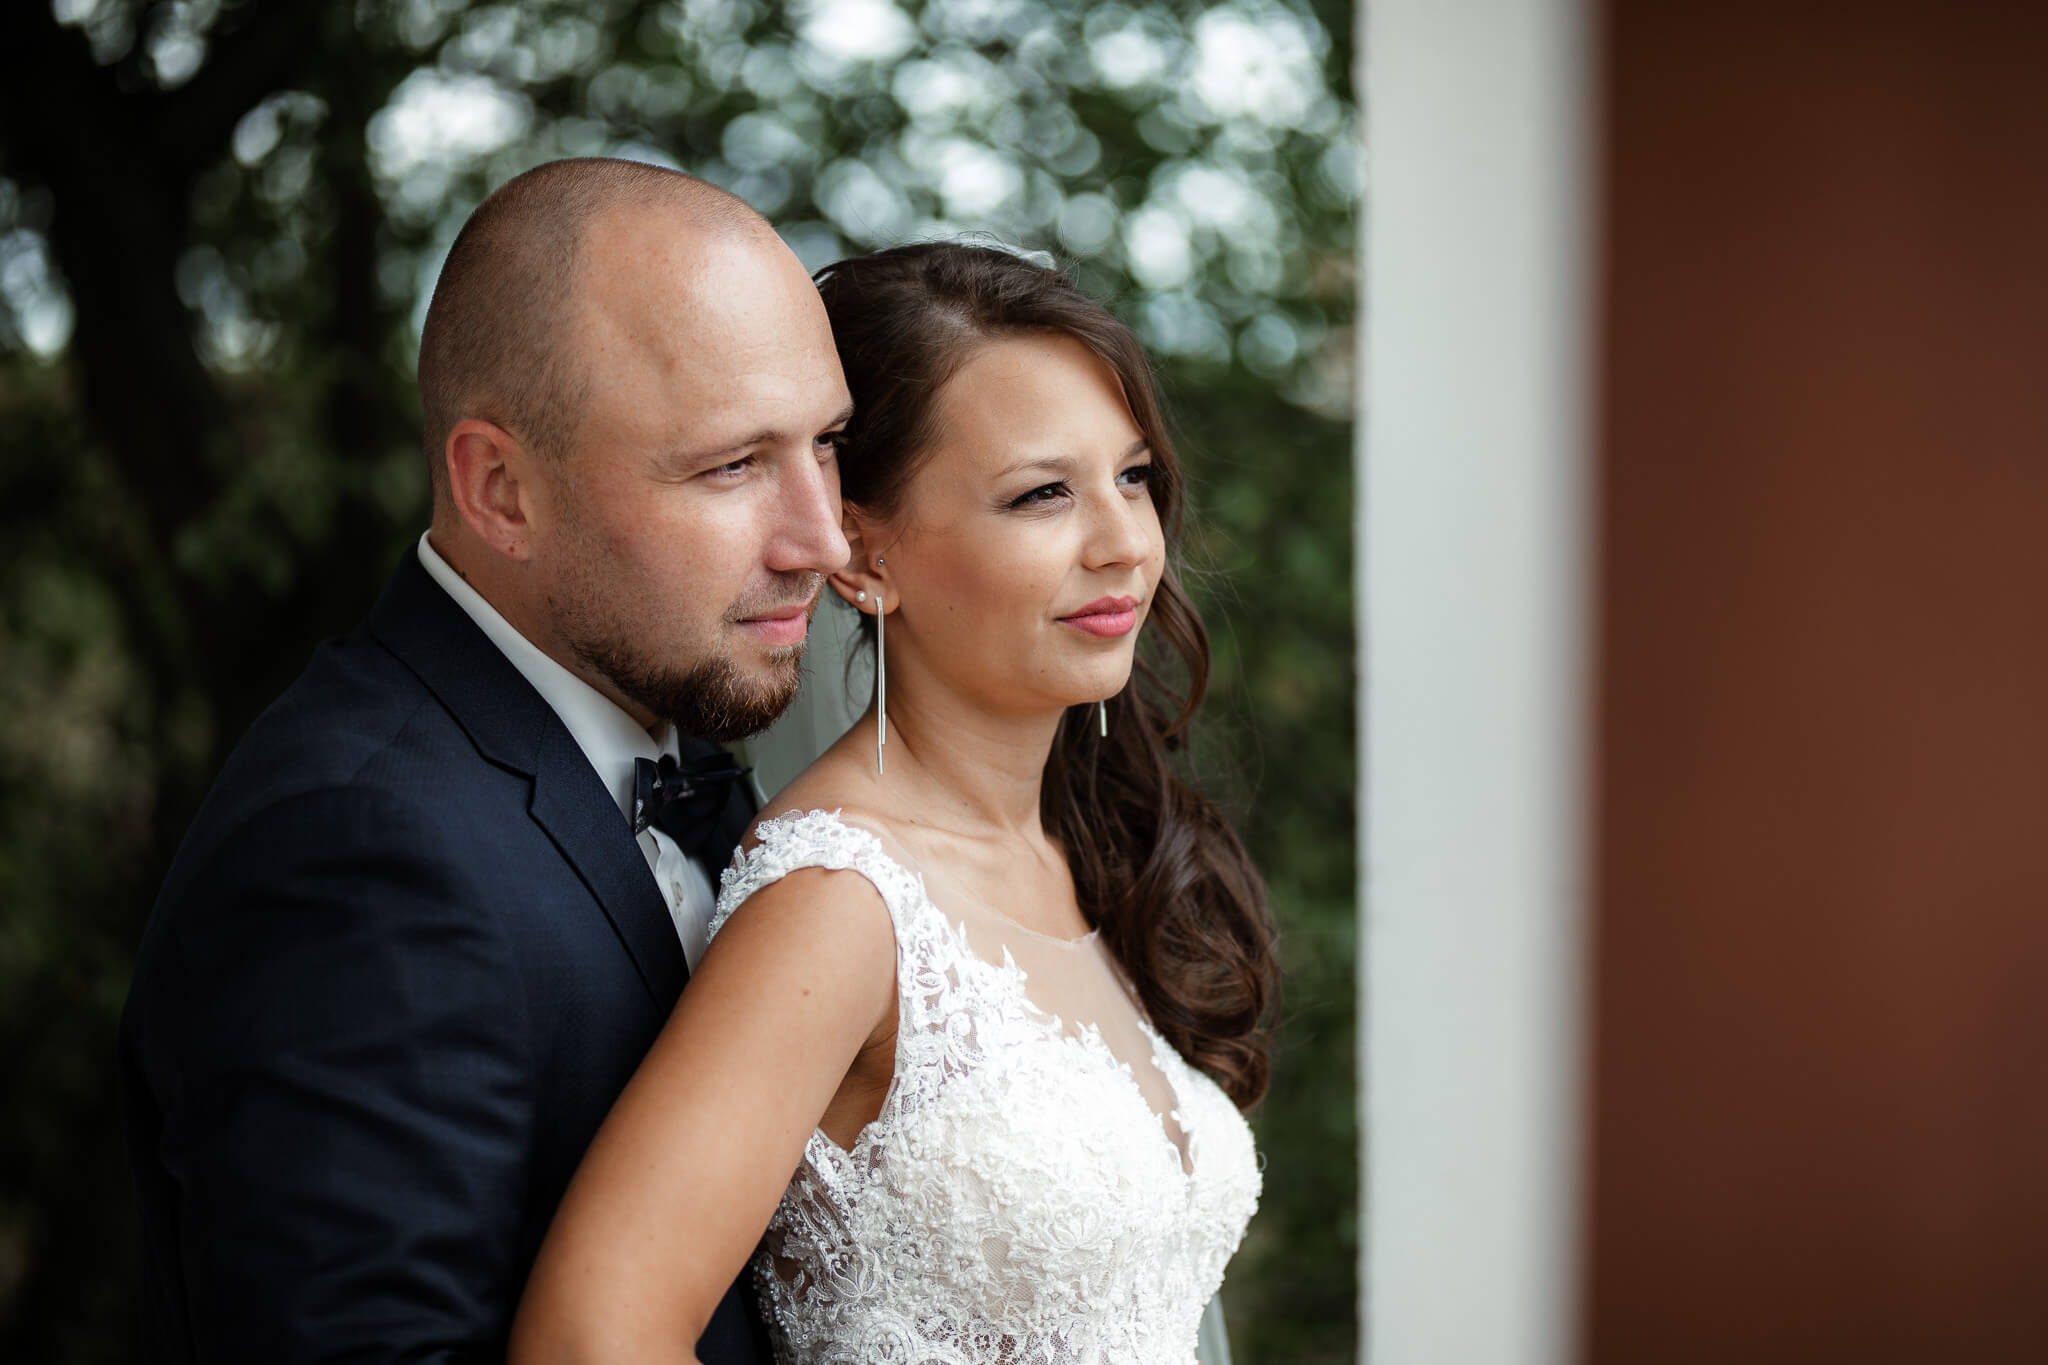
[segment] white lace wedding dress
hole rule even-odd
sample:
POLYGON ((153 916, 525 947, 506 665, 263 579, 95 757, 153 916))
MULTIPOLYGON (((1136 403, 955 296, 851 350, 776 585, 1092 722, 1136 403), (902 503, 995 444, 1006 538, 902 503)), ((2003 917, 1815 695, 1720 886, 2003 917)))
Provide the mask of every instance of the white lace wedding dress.
POLYGON ((802 867, 854 870, 877 887, 895 926, 899 1012, 893 1081, 880 1112, 848 1152, 814 1131, 753 1266, 783 1365, 1191 1365, 1201 1315, 1258 1202, 1260 1178, 1249 1128, 1223 1092, 1149 1029, 1096 934, 1069 941, 1033 933, 995 911, 948 895, 937 877, 913 872, 869 830, 818 810, 763 822, 760 843, 724 873, 712 934, 756 891, 802 867))

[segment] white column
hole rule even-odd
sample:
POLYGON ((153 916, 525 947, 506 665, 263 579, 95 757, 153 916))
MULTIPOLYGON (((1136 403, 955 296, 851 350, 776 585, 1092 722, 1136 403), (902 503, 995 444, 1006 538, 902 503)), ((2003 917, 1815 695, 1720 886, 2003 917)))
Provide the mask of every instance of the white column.
POLYGON ((1363 336, 1356 521, 1361 668, 1360 951, 1363 1180, 1362 1339, 1368 1365, 1559 1365, 1573 1356, 1585 882, 1585 755, 1588 699, 1590 182, 1589 18, 1572 0, 1378 0, 1360 7, 1360 91, 1364 115, 1363 336))

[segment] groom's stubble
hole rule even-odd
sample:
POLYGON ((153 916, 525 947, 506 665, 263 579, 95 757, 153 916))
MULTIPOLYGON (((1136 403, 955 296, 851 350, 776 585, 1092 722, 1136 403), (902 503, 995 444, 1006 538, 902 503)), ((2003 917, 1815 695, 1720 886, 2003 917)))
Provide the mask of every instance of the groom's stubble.
POLYGON ((801 604, 813 615, 823 591, 824 575, 813 571, 773 572, 719 612, 708 637, 683 632, 684 623, 672 612, 648 612, 648 604, 667 599, 654 585, 635 581, 625 566, 632 562, 582 504, 572 468, 564 466, 554 476, 563 567, 548 605, 557 633, 583 666, 624 698, 690 735, 724 744, 758 734, 782 715, 799 691, 807 636, 794 644, 763 651, 736 638, 736 622, 775 609, 801 604), (743 667, 740 648, 751 656, 743 667))
POLYGON ((606 679, 618 692, 653 714, 667 718, 684 733, 719 742, 730 742, 761 733, 787 710, 800 688, 805 640, 768 652, 765 670, 750 675, 739 666, 724 635, 734 621, 765 608, 806 602, 814 615, 824 579, 818 573, 785 574, 781 592, 734 604, 720 623, 720 638, 683 657, 657 653, 631 630, 588 610, 563 611, 564 636, 585 666, 606 679))

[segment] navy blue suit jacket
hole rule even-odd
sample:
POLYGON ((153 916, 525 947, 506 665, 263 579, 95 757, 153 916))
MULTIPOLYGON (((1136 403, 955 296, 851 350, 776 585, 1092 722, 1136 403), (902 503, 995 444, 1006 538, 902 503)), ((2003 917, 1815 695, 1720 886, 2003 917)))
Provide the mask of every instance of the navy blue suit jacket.
MULTIPOLYGON (((671 1010, 688 973, 668 909, 615 801, 554 712, 408 552, 365 628, 326 647, 238 745, 181 846, 146 929, 121 1030, 122 1081, 141 1216, 143 1358, 153 1361, 453 1361, 501 1358, 517 1299, 553 1212, 588 1142, 671 1010)), ((748 1294, 734 1286, 698 1347, 706 1365, 755 1365, 768 1359, 748 1294)), ((738 790, 721 818, 721 848, 736 845, 753 803, 738 790)))

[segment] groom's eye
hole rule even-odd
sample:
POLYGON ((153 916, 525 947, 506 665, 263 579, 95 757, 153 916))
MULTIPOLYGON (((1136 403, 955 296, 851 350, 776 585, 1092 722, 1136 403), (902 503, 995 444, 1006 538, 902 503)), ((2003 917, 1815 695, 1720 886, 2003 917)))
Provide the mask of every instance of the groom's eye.
POLYGON ((836 456, 844 449, 847 434, 842 430, 823 433, 814 438, 814 445, 820 447, 822 455, 836 456))

